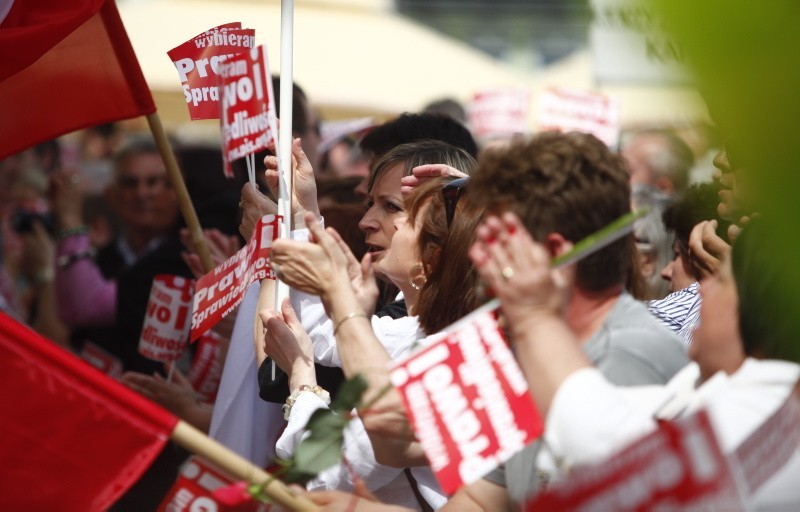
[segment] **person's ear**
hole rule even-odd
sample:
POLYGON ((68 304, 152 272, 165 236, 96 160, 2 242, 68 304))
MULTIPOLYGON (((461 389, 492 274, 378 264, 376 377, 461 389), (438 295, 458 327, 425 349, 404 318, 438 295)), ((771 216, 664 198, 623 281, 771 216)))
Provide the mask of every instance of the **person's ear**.
POLYGON ((552 232, 546 236, 545 244, 552 259, 566 252, 571 249, 572 245, 570 242, 559 233, 552 232))

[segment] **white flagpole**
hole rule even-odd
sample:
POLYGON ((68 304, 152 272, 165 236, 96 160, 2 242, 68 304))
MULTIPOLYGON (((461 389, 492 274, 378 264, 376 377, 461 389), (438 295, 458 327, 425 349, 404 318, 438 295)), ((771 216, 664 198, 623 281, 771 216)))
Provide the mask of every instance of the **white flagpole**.
MULTIPOLYGON (((293 105, 293 0, 281 0, 281 44, 280 83, 280 124, 278 144, 277 143, 279 165, 281 178, 278 202, 278 213, 283 217, 280 237, 289 237, 292 226, 291 204, 292 178, 291 149, 292 145, 293 105)), ((289 296, 289 287, 278 279, 275 290, 275 307, 278 311, 284 299, 289 296)), ((275 379, 275 365, 273 360, 272 365, 272 378, 275 379)))

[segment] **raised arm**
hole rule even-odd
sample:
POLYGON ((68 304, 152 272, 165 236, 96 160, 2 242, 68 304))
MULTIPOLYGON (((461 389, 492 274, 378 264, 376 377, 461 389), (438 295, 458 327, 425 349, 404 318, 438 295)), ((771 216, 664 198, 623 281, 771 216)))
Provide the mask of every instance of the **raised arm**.
POLYGON ((94 260, 95 249, 91 245, 86 226, 84 225, 81 210, 84 196, 79 173, 75 171, 60 171, 51 178, 50 189, 50 200, 59 231, 56 253, 55 288, 59 318, 68 326, 102 326, 113 325, 116 320, 117 284, 115 280, 105 278, 94 260))
POLYGON ((490 216, 478 230, 478 239, 470 251, 470 256, 484 282, 492 288, 499 299, 519 364, 525 374, 542 415, 546 416, 554 395, 564 380, 577 370, 592 366, 581 350, 574 335, 565 322, 563 315, 567 300, 569 273, 551 269, 550 263, 551 257, 545 247, 534 242, 515 214, 507 213, 501 218, 490 216))
MULTIPOLYGON (((288 284, 305 292, 320 296, 326 311, 333 323, 339 356, 345 375, 351 377, 360 373, 367 381, 369 386, 361 402, 369 405, 369 411, 360 411, 367 430, 394 437, 411 437, 412 433, 409 427, 398 396, 391 388, 388 375, 388 368, 392 361, 391 356, 375 335, 371 325, 371 317, 365 310, 366 304, 353 288, 351 277, 348 272, 348 259, 336 239, 323 229, 318 222, 307 216, 306 220, 312 235, 312 243, 300 243, 282 240, 276 241, 272 248, 272 260, 288 284)), ((365 259, 362 267, 367 279, 371 278, 369 262, 365 259)))

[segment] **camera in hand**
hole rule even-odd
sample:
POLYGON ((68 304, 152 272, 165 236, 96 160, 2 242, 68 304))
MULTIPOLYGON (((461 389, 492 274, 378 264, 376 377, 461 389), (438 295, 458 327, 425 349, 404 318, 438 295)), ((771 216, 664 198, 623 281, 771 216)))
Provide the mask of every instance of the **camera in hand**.
POLYGON ((10 220, 12 228, 16 233, 23 234, 33 232, 33 221, 37 219, 52 236, 54 233, 54 220, 52 214, 48 213, 33 212, 21 209, 13 213, 10 220))

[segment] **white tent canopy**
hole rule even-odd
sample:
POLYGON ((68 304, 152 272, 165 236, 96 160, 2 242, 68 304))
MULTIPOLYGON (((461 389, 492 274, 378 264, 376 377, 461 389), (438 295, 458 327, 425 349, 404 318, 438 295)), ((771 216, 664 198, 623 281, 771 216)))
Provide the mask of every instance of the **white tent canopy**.
MULTIPOLYGON (((391 11, 387 3, 373 0, 325 1, 298 0, 295 5, 294 78, 305 90, 314 104, 329 118, 363 115, 385 116, 420 109, 426 102, 446 96, 464 101, 477 91, 496 86, 530 86, 531 78, 460 42, 442 35, 391 11)), ((176 71, 165 52, 205 30, 223 23, 240 21, 244 27, 256 29, 256 43, 266 44, 271 71, 277 74, 280 64, 280 0, 236 1, 202 0, 129 0, 120 4, 121 15, 146 78, 153 92, 163 117, 172 125, 188 120, 176 71)))

